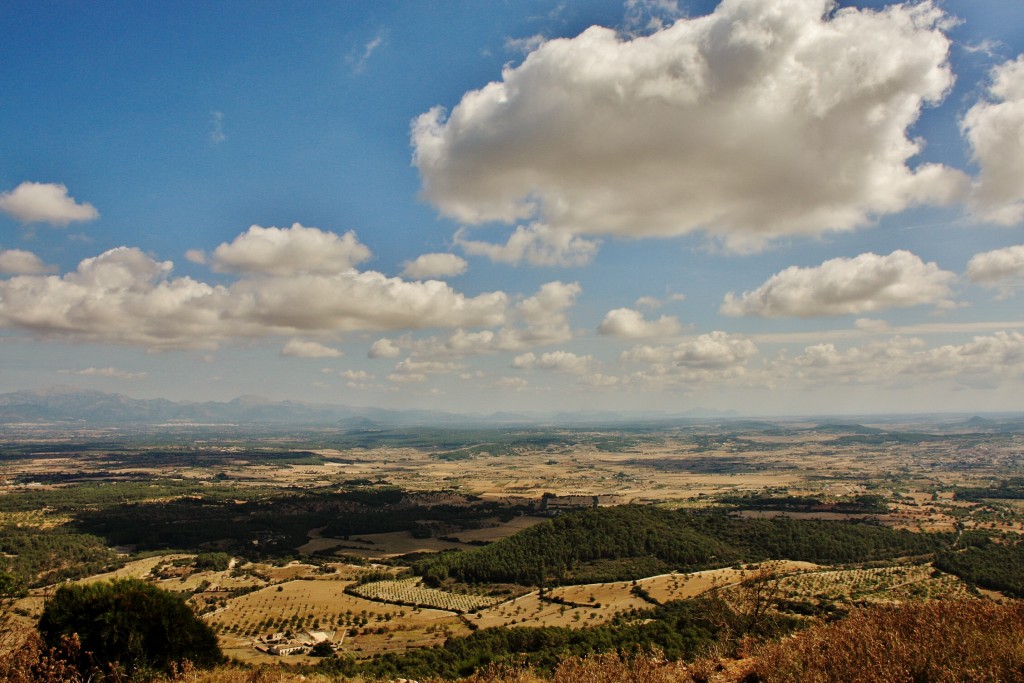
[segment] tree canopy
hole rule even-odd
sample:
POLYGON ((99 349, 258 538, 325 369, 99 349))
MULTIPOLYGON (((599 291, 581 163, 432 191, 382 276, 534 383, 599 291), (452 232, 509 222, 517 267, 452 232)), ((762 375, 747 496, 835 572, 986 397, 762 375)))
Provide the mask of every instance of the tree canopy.
POLYGON ((39 630, 45 642, 52 647, 58 647, 62 637, 77 634, 83 653, 87 653, 95 664, 106 670, 110 666, 120 667, 129 672, 152 670, 169 671, 172 665, 188 660, 198 666, 210 666, 223 659, 214 633, 179 596, 133 578, 88 584, 69 584, 59 587, 47 603, 39 622, 39 630))

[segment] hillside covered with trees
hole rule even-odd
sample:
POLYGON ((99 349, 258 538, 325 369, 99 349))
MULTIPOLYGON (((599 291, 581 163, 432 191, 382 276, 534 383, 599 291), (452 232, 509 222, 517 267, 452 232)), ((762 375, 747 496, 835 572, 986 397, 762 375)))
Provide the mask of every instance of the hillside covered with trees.
POLYGON ((631 505, 579 511, 556 518, 480 549, 435 555, 414 564, 414 571, 436 586, 448 579, 469 583, 517 583, 527 585, 582 583, 634 579, 670 571, 693 571, 735 563, 777 559, 799 560, 825 564, 860 562, 934 553, 948 547, 954 539, 949 534, 918 534, 869 523, 787 519, 743 519, 712 511, 672 510, 648 506, 631 505))

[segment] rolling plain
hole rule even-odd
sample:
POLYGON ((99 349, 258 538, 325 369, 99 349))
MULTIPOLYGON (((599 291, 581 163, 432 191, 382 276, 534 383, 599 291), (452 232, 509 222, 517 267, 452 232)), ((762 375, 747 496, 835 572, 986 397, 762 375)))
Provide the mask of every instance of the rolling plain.
POLYGON ((7 647, 29 632, 56 584, 132 576, 181 594, 216 632, 226 655, 241 662, 321 666, 342 661, 346 671, 387 672, 372 662, 394 661, 496 629, 625 629, 659 620, 667 606, 714 598, 739 615, 760 609, 794 628, 817 619, 838 619, 855 607, 935 600, 1013 601, 1024 596, 1020 535, 1024 530, 1024 438, 1019 417, 961 417, 685 421, 566 427, 518 425, 477 427, 257 428, 181 425, 127 429, 10 424, 0 444, 0 567, 21 589, 4 602, 7 647), (637 549, 585 537, 590 533, 614 536, 618 525, 635 525, 630 533, 649 536, 637 549), (578 543, 596 548, 552 555, 549 550, 578 543), (275 654, 274 644, 295 642, 290 654, 275 654), (321 639, 331 644, 327 658, 312 648, 321 639), (526 560, 509 560, 517 548, 526 548, 526 560), (766 596, 754 596, 756 586, 770 586, 766 596), (664 537, 684 533, 670 548, 664 537))

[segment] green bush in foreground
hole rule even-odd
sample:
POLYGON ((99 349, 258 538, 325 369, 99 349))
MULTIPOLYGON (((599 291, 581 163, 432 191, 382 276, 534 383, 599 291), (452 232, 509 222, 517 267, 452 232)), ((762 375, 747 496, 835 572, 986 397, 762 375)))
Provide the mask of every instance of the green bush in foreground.
POLYGON ((122 670, 129 674, 150 671, 168 671, 186 660, 200 667, 217 664, 223 660, 216 636, 210 627, 199 619, 183 599, 173 594, 134 578, 89 584, 69 584, 61 586, 48 601, 39 622, 39 631, 46 645, 52 648, 59 647, 64 638, 76 635, 81 645, 82 658, 77 663, 83 670, 95 664, 100 670, 122 670))

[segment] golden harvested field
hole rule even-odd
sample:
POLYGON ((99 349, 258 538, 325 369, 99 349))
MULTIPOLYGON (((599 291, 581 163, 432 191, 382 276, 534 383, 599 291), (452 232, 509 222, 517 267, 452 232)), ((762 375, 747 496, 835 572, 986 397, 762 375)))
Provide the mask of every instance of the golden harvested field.
POLYGON ((115 579, 128 578, 144 579, 149 577, 153 569, 158 565, 176 560, 191 559, 194 555, 180 554, 169 554, 156 556, 133 561, 114 571, 95 575, 81 580, 82 583, 88 583, 115 579))
POLYGON ((450 612, 385 604, 346 594, 344 590, 352 581, 298 579, 266 587, 228 601, 226 607, 205 617, 220 635, 226 654, 251 661, 271 661, 273 657, 254 651, 251 640, 262 635, 290 630, 298 634, 309 630, 348 631, 344 641, 344 650, 358 655, 391 650, 428 646, 443 640, 445 633, 463 633, 469 631, 456 616, 450 612))
POLYGON ((541 600, 536 591, 481 611, 469 616, 470 621, 481 628, 500 626, 559 626, 572 628, 598 625, 606 622, 614 616, 615 612, 614 608, 575 608, 541 600))
POLYGON ((740 582, 745 578, 746 574, 742 571, 731 568, 724 568, 690 573, 673 573, 640 580, 638 584, 648 591, 652 598, 659 602, 696 597, 712 589, 740 582))
POLYGON ((258 571, 266 576, 272 581, 277 582, 306 577, 310 575, 316 570, 316 566, 297 562, 292 562, 284 566, 258 566, 258 571))
MULTIPOLYGON (((391 557, 416 552, 437 552, 442 550, 468 547, 463 544, 446 541, 435 538, 418 539, 413 537, 411 533, 406 531, 371 534, 361 534, 348 540, 341 540, 331 539, 336 545, 331 547, 340 546, 338 553, 370 559, 391 557)), ((299 550, 309 552, 308 544, 299 550)), ((321 538, 321 542, 330 540, 321 538)))
POLYGON ((494 541, 514 534, 522 530, 548 520, 550 518, 530 515, 523 515, 512 518, 509 522, 502 522, 496 518, 483 521, 494 525, 476 529, 470 529, 451 534, 461 541, 468 544, 473 541, 494 541))

